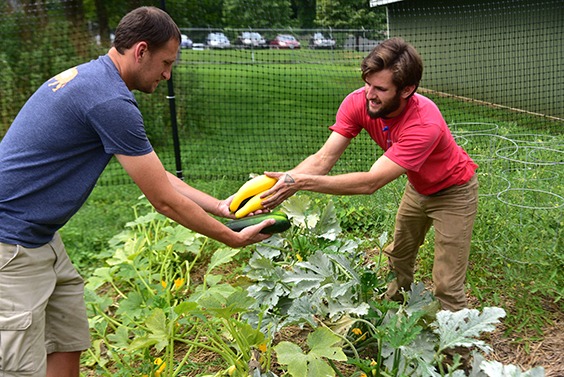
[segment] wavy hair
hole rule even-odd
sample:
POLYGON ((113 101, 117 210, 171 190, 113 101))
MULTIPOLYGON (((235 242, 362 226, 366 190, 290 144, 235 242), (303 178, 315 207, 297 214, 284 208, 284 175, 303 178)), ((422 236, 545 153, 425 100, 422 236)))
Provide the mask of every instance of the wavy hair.
POLYGON ((363 60, 361 64, 362 77, 364 81, 370 74, 387 69, 391 70, 393 74, 392 77, 393 82, 399 90, 412 85, 417 89, 421 80, 423 71, 423 65, 421 57, 414 47, 402 39, 396 37, 384 41, 377 45, 363 60))

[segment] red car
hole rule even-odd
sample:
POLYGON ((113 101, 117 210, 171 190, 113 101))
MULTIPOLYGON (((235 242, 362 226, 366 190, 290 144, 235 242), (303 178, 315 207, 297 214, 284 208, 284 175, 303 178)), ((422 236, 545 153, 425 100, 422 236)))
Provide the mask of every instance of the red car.
POLYGON ((284 34, 280 34, 276 36, 276 38, 271 41, 270 42, 270 48, 291 49, 299 49, 300 47, 300 42, 292 35, 284 34))

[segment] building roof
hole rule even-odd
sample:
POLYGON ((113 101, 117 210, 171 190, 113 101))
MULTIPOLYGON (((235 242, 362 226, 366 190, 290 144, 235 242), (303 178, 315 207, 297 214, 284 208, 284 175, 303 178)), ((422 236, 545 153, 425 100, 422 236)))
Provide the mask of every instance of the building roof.
POLYGON ((373 7, 380 6, 392 3, 403 1, 404 0, 370 0, 370 6, 373 7))

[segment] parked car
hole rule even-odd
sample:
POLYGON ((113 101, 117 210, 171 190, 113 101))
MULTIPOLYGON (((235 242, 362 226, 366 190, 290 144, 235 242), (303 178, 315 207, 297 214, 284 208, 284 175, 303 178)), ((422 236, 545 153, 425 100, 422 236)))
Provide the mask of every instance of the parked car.
POLYGON ((209 33, 207 37, 206 42, 207 47, 211 49, 216 48, 224 49, 227 48, 231 47, 231 44, 229 40, 224 34, 220 32, 215 32, 217 33, 209 33))
POLYGON ((238 37, 235 43, 245 48, 256 47, 261 48, 266 46, 266 41, 260 33, 256 32, 243 32, 238 37))
POLYGON ((270 46, 271 48, 298 49, 300 48, 300 43, 293 35, 285 34, 279 34, 270 42, 270 46))
POLYGON ((181 42, 180 47, 184 49, 191 49, 193 46, 193 42, 187 35, 183 34, 181 34, 181 42))
POLYGON ((336 43, 332 38, 327 38, 321 33, 314 33, 309 42, 309 47, 313 49, 334 48, 336 43))

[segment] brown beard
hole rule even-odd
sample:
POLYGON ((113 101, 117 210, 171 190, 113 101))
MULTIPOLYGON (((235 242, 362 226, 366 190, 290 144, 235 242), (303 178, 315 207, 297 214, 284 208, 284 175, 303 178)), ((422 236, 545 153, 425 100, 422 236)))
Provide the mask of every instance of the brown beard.
POLYGON ((401 92, 398 91, 395 97, 388 103, 383 106, 380 110, 376 111, 371 111, 368 98, 366 101, 366 107, 368 115, 373 119, 386 118, 389 114, 394 112, 400 107, 401 101, 401 92))

